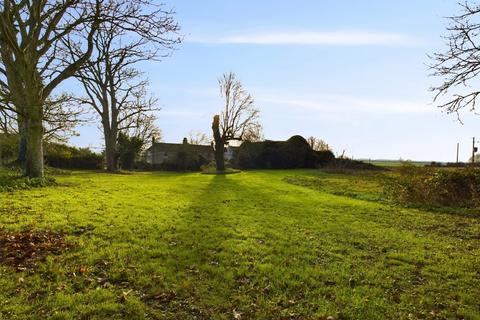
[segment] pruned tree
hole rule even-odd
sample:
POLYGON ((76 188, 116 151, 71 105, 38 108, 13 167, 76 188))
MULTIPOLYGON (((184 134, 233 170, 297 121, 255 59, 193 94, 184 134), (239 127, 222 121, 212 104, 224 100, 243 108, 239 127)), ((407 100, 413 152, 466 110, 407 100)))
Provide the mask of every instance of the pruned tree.
POLYGON ((433 71, 433 76, 440 77, 442 81, 441 85, 433 86, 431 89, 435 94, 434 100, 440 108, 444 110, 448 113, 455 113, 460 121, 460 110, 466 108, 471 111, 475 111, 478 98, 480 94, 480 90, 471 89, 477 87, 476 83, 477 76, 480 72, 480 23, 478 20, 480 17, 480 4, 466 2, 460 4, 462 11, 460 14, 449 17, 450 24, 447 28, 448 35, 444 37, 446 41, 447 48, 445 51, 435 53, 430 57, 432 61, 429 65, 433 71))
POLYGON ((49 0, 39 1, 5 0, 0 3, 0 85, 7 101, 11 102, 18 117, 20 133, 26 138, 26 155, 25 174, 31 177, 43 177, 43 154, 42 143, 44 131, 43 123, 44 109, 45 102, 59 84, 73 75, 82 64, 87 61, 93 50, 93 40, 101 19, 103 0, 71 0, 59 1, 49 0), (59 61, 58 54, 65 37, 74 37, 80 34, 86 34, 85 40, 82 44, 82 52, 76 59, 59 61))
POLYGON ((225 167, 224 154, 225 148, 231 141, 243 141, 247 138, 250 139, 261 136, 261 126, 259 122, 259 109, 255 108, 254 98, 244 89, 242 84, 236 77, 234 73, 226 73, 218 80, 221 96, 224 100, 225 105, 224 109, 219 115, 215 115, 213 119, 212 126, 214 141, 214 148, 217 171, 224 171, 225 167))
POLYGON ((310 136, 307 140, 308 143, 312 149, 312 150, 317 151, 329 151, 331 150, 329 146, 323 139, 312 136, 310 136))
MULTIPOLYGON (((157 110, 157 100, 151 97, 147 97, 147 89, 148 81, 142 77, 142 73, 134 66, 140 62, 157 60, 168 55, 171 51, 181 40, 176 34, 180 29, 173 19, 173 12, 163 10, 163 6, 156 6, 149 0, 135 0, 111 5, 108 9, 108 15, 114 17, 120 14, 128 12, 128 19, 119 25, 115 19, 105 21, 101 24, 94 40, 94 49, 89 61, 78 70, 75 76, 83 86, 86 97, 79 100, 82 104, 91 106, 100 119, 104 135, 107 170, 114 171, 118 170, 118 165, 116 156, 119 133, 125 131, 138 130, 138 134, 144 139, 160 133, 153 128, 154 120, 152 113, 157 110)), ((68 50, 68 54, 76 59, 81 55, 81 46, 67 37, 64 42, 68 50)))

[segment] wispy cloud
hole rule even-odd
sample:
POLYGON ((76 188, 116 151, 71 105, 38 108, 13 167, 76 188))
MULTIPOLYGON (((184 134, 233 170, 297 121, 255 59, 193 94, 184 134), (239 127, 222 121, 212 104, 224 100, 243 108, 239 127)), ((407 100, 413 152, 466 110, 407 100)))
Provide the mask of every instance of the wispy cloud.
POLYGON ((256 99, 259 104, 263 103, 272 106, 277 105, 314 111, 320 111, 324 113, 350 115, 353 113, 366 113, 382 115, 389 114, 417 114, 434 112, 436 108, 416 101, 406 101, 391 99, 382 99, 368 98, 349 96, 323 95, 325 96, 311 97, 306 99, 302 99, 283 97, 261 96, 256 99))
POLYGON ((213 44, 245 44, 268 45, 325 45, 348 46, 374 45, 397 46, 404 46, 415 45, 420 43, 419 39, 405 34, 397 33, 371 32, 351 31, 338 31, 334 32, 271 32, 242 34, 229 36, 209 37, 195 37, 185 39, 190 42, 213 44))
MULTIPOLYGON (((290 110, 294 113, 302 109, 306 112, 320 112, 328 114, 337 114, 343 116, 348 116, 354 114, 395 115, 406 114, 414 114, 437 113, 438 111, 429 101, 413 100, 408 100, 396 97, 377 97, 357 95, 320 93, 306 95, 302 92, 288 94, 257 88, 252 88, 252 92, 257 105, 261 108, 271 108, 281 107, 286 111, 290 110)), ((178 91, 185 95, 197 96, 202 99, 219 99, 219 94, 215 87, 205 87, 203 88, 182 88, 178 91)), ((188 116, 191 110, 184 110, 180 111, 176 110, 167 115, 182 116, 181 112, 186 111, 188 116)), ((193 116, 199 116, 198 110, 190 115, 193 116)), ((205 106, 205 110, 210 108, 205 106)))

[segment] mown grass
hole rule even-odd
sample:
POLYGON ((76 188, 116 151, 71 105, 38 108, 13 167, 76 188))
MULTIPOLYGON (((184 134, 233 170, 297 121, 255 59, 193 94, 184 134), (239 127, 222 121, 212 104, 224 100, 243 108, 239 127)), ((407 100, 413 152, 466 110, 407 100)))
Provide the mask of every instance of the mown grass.
POLYGON ((115 175, 85 172, 56 177, 58 185, 34 189, 0 193, 0 225, 5 231, 32 229, 62 232, 73 246, 59 255, 51 255, 36 268, 19 272, 10 266, 0 265, 0 318, 9 319, 317 319, 325 319, 330 316, 336 319, 480 319, 480 224, 478 216, 434 212, 399 207, 380 201, 379 190, 363 176, 324 175, 312 170, 291 171, 257 171, 228 175, 216 175, 160 173, 140 173, 129 175, 115 175), (331 179, 321 188, 292 184, 290 179, 331 179), (351 197, 356 192, 363 196, 351 197))
POLYGON ((319 172, 297 175, 288 175, 282 180, 295 185, 302 186, 325 193, 341 196, 364 200, 379 201, 383 201, 387 200, 384 193, 384 183, 386 179, 392 178, 395 173, 386 172, 364 171, 347 171, 343 173, 319 172))

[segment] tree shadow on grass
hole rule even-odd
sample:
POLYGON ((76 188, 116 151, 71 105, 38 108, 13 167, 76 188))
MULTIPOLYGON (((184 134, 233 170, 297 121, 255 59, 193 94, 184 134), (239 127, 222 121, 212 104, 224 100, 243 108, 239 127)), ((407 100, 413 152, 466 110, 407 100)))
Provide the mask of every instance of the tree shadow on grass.
MULTIPOLYGON (((255 185, 252 181, 244 180, 242 175, 232 176, 219 175, 211 177, 209 182, 185 210, 170 239, 172 246, 170 252, 172 263, 168 266, 176 275, 175 282, 183 284, 165 294, 170 298, 160 306, 181 316, 207 318, 221 315, 231 318, 234 310, 241 313, 246 318, 279 318, 295 314, 305 317, 315 314, 328 315, 336 310, 335 304, 322 297, 332 296, 334 289, 331 284, 339 281, 327 273, 314 271, 327 262, 335 266, 344 264, 337 251, 344 250, 339 246, 335 247, 335 238, 324 239, 316 243, 311 239, 319 237, 313 230, 309 215, 314 214, 316 208, 310 208, 304 213, 298 215, 298 207, 306 195, 300 193, 300 199, 291 198, 287 187, 267 189, 268 184, 255 185), (182 308, 178 307, 178 300, 185 302, 182 308), (306 292, 311 292, 311 297, 305 297, 306 292)), ((343 229, 334 231, 343 237, 347 236, 348 232, 343 229)), ((348 268, 348 263, 339 269, 348 268)))
MULTIPOLYGON (((444 253, 428 249, 432 244, 428 238, 416 238, 417 229, 410 226, 420 221, 414 214, 399 214, 390 218, 385 206, 326 195, 322 196, 287 184, 274 184, 267 180, 252 179, 252 175, 240 174, 231 176, 219 175, 203 177, 208 180, 199 191, 192 190, 191 202, 181 213, 178 222, 168 235, 170 243, 166 268, 170 274, 166 279, 169 289, 162 288, 155 294, 162 300, 150 301, 152 308, 183 318, 207 319, 213 317, 231 317, 240 312, 244 318, 292 318, 325 317, 339 312, 366 317, 373 314, 398 315, 399 293, 388 289, 393 278, 408 306, 408 298, 428 292, 428 274, 422 274, 423 266, 446 258, 444 253), (368 294, 371 304, 358 304, 368 294)), ((446 245, 453 239, 436 239, 446 245)), ((444 272, 448 267, 440 266, 438 272, 444 272)))
POLYGON ((234 308, 248 318, 254 318, 255 311, 253 306, 263 293, 262 289, 269 287, 268 279, 264 278, 255 279, 255 275, 258 271, 257 261, 265 241, 261 239, 264 235, 262 228, 253 225, 257 218, 248 215, 249 211, 257 205, 251 201, 252 195, 250 189, 237 181, 242 175, 214 175, 212 176, 202 176, 209 181, 191 201, 190 206, 183 211, 181 219, 177 222, 169 236, 170 245, 168 269, 175 274, 175 288, 156 295, 166 295, 170 298, 160 304, 154 303, 154 308, 166 310, 178 317, 207 319, 221 315, 232 318, 234 308))

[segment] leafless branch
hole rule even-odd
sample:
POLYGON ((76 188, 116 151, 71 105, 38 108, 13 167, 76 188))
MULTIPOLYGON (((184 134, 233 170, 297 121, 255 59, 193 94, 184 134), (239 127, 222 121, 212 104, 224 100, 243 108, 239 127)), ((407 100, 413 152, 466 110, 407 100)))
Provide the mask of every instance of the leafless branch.
POLYGON ((450 23, 447 28, 448 34, 445 38, 447 49, 443 52, 437 52, 430 56, 431 62, 429 66, 432 71, 432 75, 442 79, 442 84, 431 87, 431 91, 435 93, 434 100, 439 108, 448 113, 455 113, 460 121, 459 111, 466 108, 471 111, 475 111, 480 91, 470 89, 478 86, 477 77, 480 72, 480 23, 477 22, 480 11, 480 5, 472 3, 466 2, 460 4, 463 12, 454 16, 448 17, 450 23))
POLYGON ((255 140, 261 138, 261 126, 259 122, 259 111, 255 106, 254 100, 252 96, 246 92, 241 83, 236 77, 234 73, 230 72, 223 75, 219 80, 220 95, 225 99, 225 108, 220 115, 220 129, 225 142, 236 140, 245 140, 246 138, 255 140))

